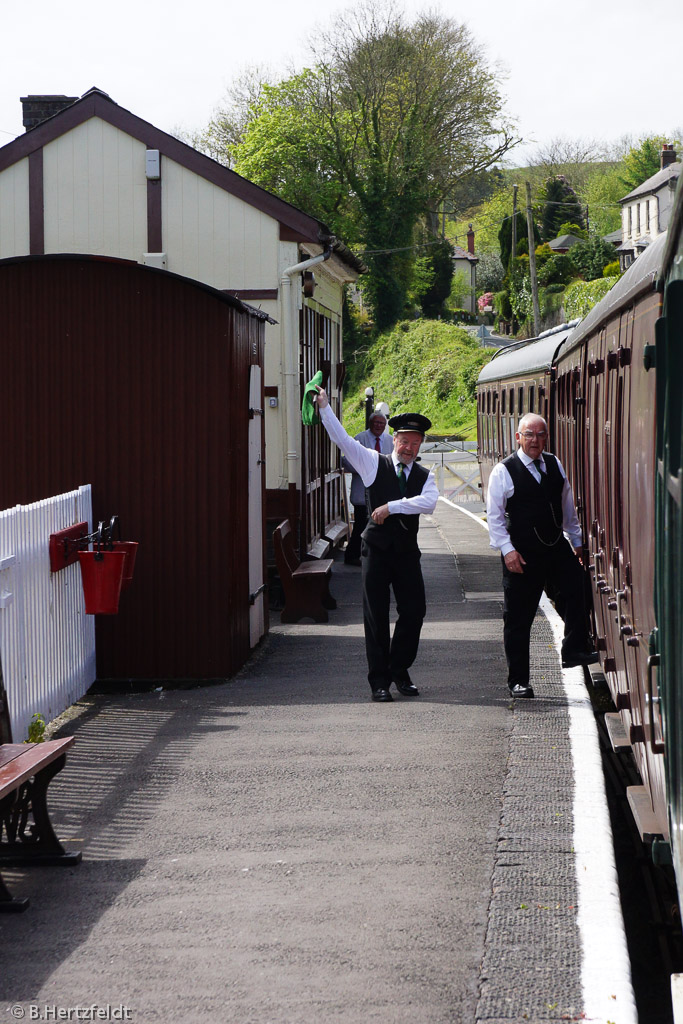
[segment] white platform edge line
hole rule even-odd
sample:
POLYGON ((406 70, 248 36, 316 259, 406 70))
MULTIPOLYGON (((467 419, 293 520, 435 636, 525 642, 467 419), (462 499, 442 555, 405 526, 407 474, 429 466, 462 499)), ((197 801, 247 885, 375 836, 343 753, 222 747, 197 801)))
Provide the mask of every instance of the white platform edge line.
MULTIPOLYGON (((614 855, 613 845, 595 717, 586 689, 582 669, 561 669, 569 716, 569 731, 574 780, 574 844, 578 899, 577 922, 582 945, 582 987, 586 1019, 601 1024, 638 1024, 614 855)), ((564 623, 544 593, 540 606, 552 629, 559 661, 564 623)), ((487 522, 440 495, 441 501, 477 522, 488 532, 487 522)))
MULTIPOLYGON (((581 668, 561 669, 570 722, 569 731, 574 773, 574 845, 578 892, 577 920, 582 940, 582 983, 585 1013, 589 1020, 619 1024, 638 1024, 617 876, 612 837, 596 723, 581 668)), ((540 605, 552 629, 559 659, 565 624, 544 593, 540 605)))

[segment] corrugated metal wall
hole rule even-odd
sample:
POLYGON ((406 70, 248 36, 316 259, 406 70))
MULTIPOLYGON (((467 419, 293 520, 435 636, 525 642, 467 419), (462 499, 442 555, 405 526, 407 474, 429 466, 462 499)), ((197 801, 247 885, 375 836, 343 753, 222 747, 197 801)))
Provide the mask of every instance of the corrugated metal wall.
POLYGON ((0 263, 0 410, 0 509, 92 483, 94 521, 119 514, 124 537, 140 542, 133 585, 122 595, 119 616, 97 619, 98 678, 140 679, 219 678, 235 673, 249 653, 248 523, 247 484, 249 364, 262 362, 264 323, 215 292, 178 277, 133 264, 85 258, 47 257, 0 263))

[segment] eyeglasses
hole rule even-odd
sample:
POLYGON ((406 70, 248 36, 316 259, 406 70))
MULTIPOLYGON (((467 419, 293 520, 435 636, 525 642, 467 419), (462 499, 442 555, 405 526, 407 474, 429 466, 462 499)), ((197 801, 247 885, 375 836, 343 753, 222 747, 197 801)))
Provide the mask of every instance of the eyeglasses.
POLYGON ((520 433, 521 437, 527 440, 530 440, 536 437, 540 439, 545 439, 547 436, 547 431, 541 431, 537 432, 529 431, 524 431, 520 433))

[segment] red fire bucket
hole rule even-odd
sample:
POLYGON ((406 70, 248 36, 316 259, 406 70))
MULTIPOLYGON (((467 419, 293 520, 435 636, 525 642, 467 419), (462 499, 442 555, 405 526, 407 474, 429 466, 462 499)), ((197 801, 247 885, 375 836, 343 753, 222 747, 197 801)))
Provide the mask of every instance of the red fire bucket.
POLYGON ((136 557, 138 546, 138 542, 126 541, 116 541, 112 543, 114 552, 121 551, 126 555, 121 589, 124 590, 129 587, 132 581, 136 557))
POLYGON ((86 614, 117 614, 126 558, 126 553, 122 551, 79 551, 78 556, 81 568, 86 614))

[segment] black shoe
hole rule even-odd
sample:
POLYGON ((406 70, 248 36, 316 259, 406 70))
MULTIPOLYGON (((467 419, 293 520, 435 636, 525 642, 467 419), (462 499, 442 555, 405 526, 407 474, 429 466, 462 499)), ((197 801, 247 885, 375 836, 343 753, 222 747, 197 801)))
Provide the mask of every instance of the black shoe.
POLYGON ((510 687, 510 692, 513 697, 518 698, 531 698, 535 697, 533 689, 530 684, 515 684, 510 687))
POLYGON ((384 702, 390 702, 394 700, 391 694, 388 689, 374 689, 372 693, 371 697, 373 701, 384 702))
POLYGON ((407 674, 401 678, 392 677, 392 680, 396 686, 397 690, 404 696, 419 696, 419 689, 414 685, 407 674))
POLYGON ((569 653, 562 656, 562 667, 567 668, 592 665, 599 662, 599 655, 597 651, 585 651, 583 652, 569 653))

